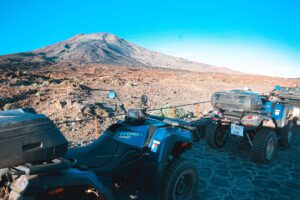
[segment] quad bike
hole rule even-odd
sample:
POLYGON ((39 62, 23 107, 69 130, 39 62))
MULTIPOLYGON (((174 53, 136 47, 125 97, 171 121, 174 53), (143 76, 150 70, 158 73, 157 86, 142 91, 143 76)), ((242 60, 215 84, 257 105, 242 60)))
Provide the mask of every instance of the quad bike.
POLYGON ((298 87, 286 87, 276 86, 274 91, 270 94, 273 96, 280 99, 278 100, 282 102, 285 104, 293 106, 293 112, 294 124, 298 126, 300 126, 300 88, 298 87))
POLYGON ((293 132, 293 107, 276 98, 272 95, 268 96, 263 96, 251 91, 235 90, 224 92, 218 92, 214 93, 211 100, 212 104, 215 109, 211 112, 211 123, 207 126, 205 135, 207 143, 213 148, 221 148, 225 145, 227 136, 235 137, 249 143, 251 147, 253 160, 258 162, 265 163, 271 161, 274 157, 277 143, 284 147, 290 146, 292 142, 293 132))
MULTIPOLYGON (((192 138, 191 131, 183 126, 168 119, 151 116, 146 113, 147 96, 143 95, 142 100, 144 107, 140 109, 125 110, 123 103, 120 108, 124 110, 126 115, 125 119, 112 125, 96 140, 87 146, 68 149, 66 140, 53 123, 46 116, 35 113, 33 109, 22 109, 0 112, 0 169, 0 181, 2 198, 23 200, 32 199, 115 199, 161 199, 165 200, 192 199, 197 188, 198 178, 197 168, 194 163, 182 157, 183 153, 192 148, 192 138)), ((109 91, 109 98, 119 99, 115 91, 109 91)))

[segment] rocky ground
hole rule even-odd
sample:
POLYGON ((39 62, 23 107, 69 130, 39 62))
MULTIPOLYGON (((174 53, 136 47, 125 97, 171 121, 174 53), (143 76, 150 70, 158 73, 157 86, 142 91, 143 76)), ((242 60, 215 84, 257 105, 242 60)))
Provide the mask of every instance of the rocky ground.
POLYGON ((279 147, 275 158, 271 163, 266 165, 254 163, 250 157, 250 146, 240 145, 237 141, 229 140, 225 147, 219 150, 211 149, 203 140, 199 143, 194 145, 189 157, 197 163, 199 171, 200 180, 196 198, 194 199, 213 200, 219 200, 223 199, 230 200, 238 199, 249 200, 263 199, 282 200, 300 200, 300 128, 295 129, 294 141, 291 147, 287 149, 279 147))
MULTIPOLYGON (((100 134, 110 124, 116 119, 114 118, 109 118, 109 113, 114 112, 118 102, 107 98, 108 90, 115 90, 125 104, 128 109, 136 106, 140 96, 143 94, 147 94, 149 98, 149 108, 159 108, 165 106, 179 105, 201 101, 209 100, 211 95, 214 91, 241 88, 246 86, 260 92, 269 91, 276 85, 283 85, 290 86, 295 84, 300 85, 300 79, 288 79, 259 76, 245 75, 232 75, 216 73, 205 73, 182 71, 176 71, 150 68, 134 68, 106 65, 93 64, 86 66, 80 66, 67 63, 45 67, 40 69, 5 71, 0 71, 0 109, 10 109, 16 107, 31 107, 36 108, 37 112, 45 114, 55 121, 69 140, 76 144, 84 144, 95 138, 95 129, 94 118, 96 115, 99 119, 98 127, 100 134)), ((183 107, 183 109, 193 112, 198 116, 200 113, 210 109, 210 103, 195 106, 183 107)), ((115 113, 122 113, 118 109, 115 113)))
MULTIPOLYGON (((75 145, 84 145, 96 138, 94 119, 95 115, 99 121, 98 126, 100 135, 112 122, 119 118, 111 117, 110 113, 122 113, 117 107, 118 102, 107 98, 108 91, 114 89, 127 108, 135 107, 141 94, 147 94, 149 98, 149 108, 159 108, 166 106, 186 104, 210 99, 211 94, 215 91, 242 88, 246 86, 256 91, 263 92, 269 91, 276 85, 291 86, 300 84, 300 79, 289 79, 249 75, 232 75, 217 73, 206 73, 157 69, 137 68, 103 65, 76 66, 71 64, 60 64, 37 69, 28 70, 0 71, 0 110, 4 110, 19 107, 34 107, 37 112, 45 114, 55 121, 70 142, 75 145)), ((197 163, 199 169, 200 183, 196 199, 300 199, 300 134, 298 129, 293 146, 289 149, 280 148, 274 161, 268 165, 260 165, 252 162, 249 156, 249 147, 239 145, 234 141, 229 141, 223 150, 214 150, 209 148, 204 140, 195 145, 190 155, 197 163)), ((177 115, 192 112, 198 115, 210 109, 210 103, 194 106, 182 107, 187 111, 177 110, 177 115)), ((170 118, 170 112, 166 113, 170 118)))

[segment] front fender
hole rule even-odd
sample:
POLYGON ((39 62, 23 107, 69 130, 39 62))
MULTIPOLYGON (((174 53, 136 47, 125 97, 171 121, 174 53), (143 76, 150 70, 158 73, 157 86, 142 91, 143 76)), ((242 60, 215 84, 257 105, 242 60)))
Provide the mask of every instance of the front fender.
POLYGON ((146 177, 148 188, 149 186, 148 192, 151 192, 151 196, 155 199, 160 199, 160 196, 162 187, 162 183, 165 176, 165 171, 169 161, 170 155, 172 155, 174 149, 177 144, 184 144, 185 146, 181 148, 189 148, 193 142, 192 139, 192 133, 188 130, 183 129, 176 127, 169 127, 165 128, 161 128, 156 131, 151 142, 149 146, 151 150, 151 162, 146 164, 146 177), (155 143, 159 142, 159 146, 152 148, 155 143), (155 193, 155 198, 154 196, 155 193))
POLYGON ((174 148, 177 142, 178 143, 186 143, 191 144, 193 143, 191 131, 184 129, 176 127, 169 127, 161 129, 160 130, 156 131, 149 145, 152 152, 155 153, 156 161, 158 163, 164 162, 168 162, 169 157, 174 148), (157 149, 154 149, 157 147, 153 146, 155 143, 158 144, 157 149))

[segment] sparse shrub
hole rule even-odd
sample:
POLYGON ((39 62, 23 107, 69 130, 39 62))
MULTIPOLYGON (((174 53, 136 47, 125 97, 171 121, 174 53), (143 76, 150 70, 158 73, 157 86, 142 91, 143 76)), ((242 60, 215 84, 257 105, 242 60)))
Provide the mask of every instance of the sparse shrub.
POLYGON ((64 46, 66 49, 70 49, 71 48, 69 44, 67 44, 64 46))
MULTIPOLYGON (((172 110, 171 106, 167 104, 168 105, 163 106, 162 109, 153 111, 149 113, 152 115, 163 117, 173 118, 172 117, 172 110)), ((192 112, 187 111, 181 108, 175 108, 175 118, 182 119, 188 118, 192 118, 194 116, 192 112)))

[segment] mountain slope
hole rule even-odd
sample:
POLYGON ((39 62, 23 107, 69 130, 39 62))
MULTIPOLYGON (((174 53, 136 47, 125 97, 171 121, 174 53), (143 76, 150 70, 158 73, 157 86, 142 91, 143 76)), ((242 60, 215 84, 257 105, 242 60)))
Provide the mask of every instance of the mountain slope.
POLYGON ((52 45, 33 51, 25 53, 13 54, 0 57, 0 66, 8 66, 20 64, 27 65, 32 65, 36 66, 62 62, 68 62, 72 63, 76 62, 85 63, 100 63, 131 66, 144 66, 176 69, 207 72, 217 72, 234 73, 234 71, 227 69, 201 63, 193 62, 186 59, 175 57, 152 51, 143 48, 109 33, 95 33, 93 34, 79 34, 65 41, 52 45))

